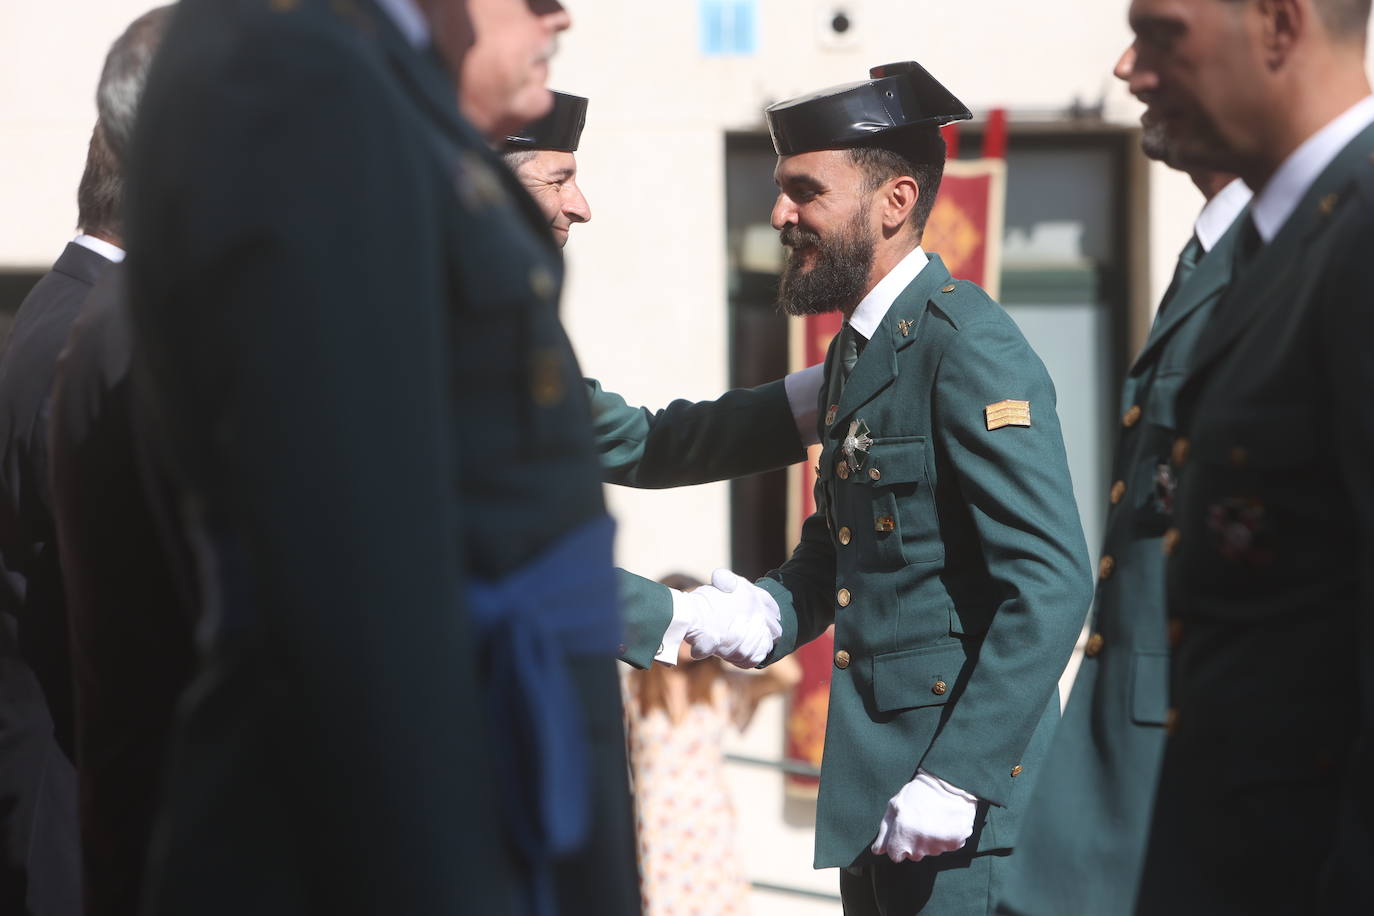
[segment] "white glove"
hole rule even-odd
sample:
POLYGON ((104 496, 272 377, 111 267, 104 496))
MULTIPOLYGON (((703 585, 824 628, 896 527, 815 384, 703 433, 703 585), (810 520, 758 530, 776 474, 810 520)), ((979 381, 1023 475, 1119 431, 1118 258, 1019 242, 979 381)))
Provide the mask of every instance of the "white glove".
POLYGON ((973 832, 977 801, 975 797, 922 770, 918 770, 917 776, 909 782, 890 800, 871 850, 876 855, 886 854, 894 863, 906 860, 916 861, 962 848, 973 832))
POLYGON ((768 654, 777 638, 781 635, 780 613, 777 603, 768 592, 723 567, 712 572, 712 585, 701 587, 685 595, 691 614, 691 621, 684 636, 695 659, 716 655, 740 668, 755 668, 768 654))

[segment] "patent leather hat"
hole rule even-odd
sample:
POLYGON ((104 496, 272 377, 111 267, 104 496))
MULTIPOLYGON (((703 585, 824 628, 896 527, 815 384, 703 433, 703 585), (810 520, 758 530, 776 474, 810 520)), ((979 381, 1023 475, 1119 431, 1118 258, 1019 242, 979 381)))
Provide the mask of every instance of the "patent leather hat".
POLYGON ((765 115, 777 155, 790 155, 817 150, 881 144, 892 132, 923 127, 933 129, 953 121, 972 118, 970 110, 920 65, 913 60, 872 67, 869 79, 835 86, 772 105, 766 109, 765 115))
POLYGON ((585 122, 588 99, 584 97, 553 91, 554 105, 549 113, 506 138, 506 151, 513 151, 522 149, 573 152, 577 150, 585 122))

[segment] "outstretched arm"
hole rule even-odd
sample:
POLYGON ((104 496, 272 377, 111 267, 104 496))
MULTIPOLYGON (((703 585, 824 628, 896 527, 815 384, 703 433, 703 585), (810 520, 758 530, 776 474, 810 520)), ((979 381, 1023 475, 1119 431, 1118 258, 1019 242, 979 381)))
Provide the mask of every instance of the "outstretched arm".
POLYGON ((593 421, 594 440, 603 460, 605 481, 631 487, 655 489, 691 485, 745 476, 784 467, 805 458, 804 446, 816 441, 815 414, 822 367, 814 366, 757 388, 731 390, 714 401, 691 402, 679 399, 657 412, 629 406, 621 396, 603 390, 596 380, 586 379, 593 421))

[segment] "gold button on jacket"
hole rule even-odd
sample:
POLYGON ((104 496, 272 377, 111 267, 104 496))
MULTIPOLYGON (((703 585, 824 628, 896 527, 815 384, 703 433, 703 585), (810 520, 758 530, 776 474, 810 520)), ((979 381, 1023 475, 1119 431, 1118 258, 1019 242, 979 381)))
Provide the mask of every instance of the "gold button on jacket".
POLYGON ((1187 461, 1189 453, 1190 443, 1188 439, 1184 437, 1178 437, 1174 443, 1171 452, 1171 461, 1177 467, 1182 467, 1187 461))
POLYGON ((1127 487, 1124 481, 1118 480, 1113 485, 1110 491, 1109 498, 1112 505, 1119 504, 1125 495, 1127 487))
POLYGON ((1110 578, 1115 570, 1115 560, 1113 556, 1109 555, 1104 555, 1099 562, 1099 578, 1104 581, 1110 578))
POLYGON ((846 588, 840 588, 837 594, 837 598, 838 604, 842 607, 847 607, 851 602, 852 597, 850 591, 846 588))
POLYGON ((932 693, 938 696, 942 696, 948 691, 948 686, 946 682, 942 680, 937 680, 932 687, 932 693))
POLYGON ((846 525, 845 527, 841 527, 838 533, 838 539, 841 545, 849 545, 852 538, 852 532, 846 525))
POLYGON ((1132 405, 1125 413, 1122 418, 1122 425, 1128 428, 1136 425, 1139 421, 1143 412, 1139 405, 1132 405))
POLYGON ((1086 657, 1091 658, 1095 657, 1102 651, 1105 640, 1101 633, 1094 633, 1089 638, 1086 643, 1084 651, 1086 657))
POLYGON ((840 650, 835 653, 834 663, 837 668, 841 669, 845 669, 849 667, 851 659, 850 654, 844 650, 840 650))

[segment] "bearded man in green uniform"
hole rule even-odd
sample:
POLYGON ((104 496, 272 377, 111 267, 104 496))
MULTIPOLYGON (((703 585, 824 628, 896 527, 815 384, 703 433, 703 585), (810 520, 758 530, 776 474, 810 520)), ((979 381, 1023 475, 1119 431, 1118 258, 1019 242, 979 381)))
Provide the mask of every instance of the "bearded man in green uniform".
POLYGON ((938 256, 921 250, 921 236, 938 188, 946 152, 937 126, 970 113, 917 63, 874 68, 871 78, 772 106, 766 113, 779 159, 775 175, 780 191, 772 219, 790 253, 780 290, 781 303, 795 315, 841 310, 848 320, 827 354, 818 432, 823 446, 813 514, 790 561, 756 584, 726 583, 779 610, 782 632, 765 661, 775 661, 835 625, 836 650, 818 808, 815 866, 840 868, 846 914, 988 913, 1023 802, 1059 714, 1057 682, 1089 605, 1090 579, 1049 377, 1009 316, 978 287, 952 278, 938 256))
MULTIPOLYGON (((1161 539, 1169 523, 1175 483, 1172 455, 1176 435, 1175 400, 1196 342, 1230 279, 1239 215, 1250 199, 1250 190, 1230 173, 1198 168, 1188 172, 1208 200, 1182 253, 1146 344, 1128 373, 1123 389, 1113 485, 1105 496, 1109 504, 1096 596, 1084 658, 1023 824, 1023 840, 1011 865, 998 912, 1023 916, 1056 916, 1081 913, 1096 916, 1129 916, 1133 912, 1165 737, 1169 662, 1161 539)), ((1146 116, 1141 147, 1147 156, 1180 168, 1176 147, 1156 117, 1146 116)), ((1136 53, 1133 46, 1120 58, 1114 73, 1123 80, 1131 78, 1136 53)))

